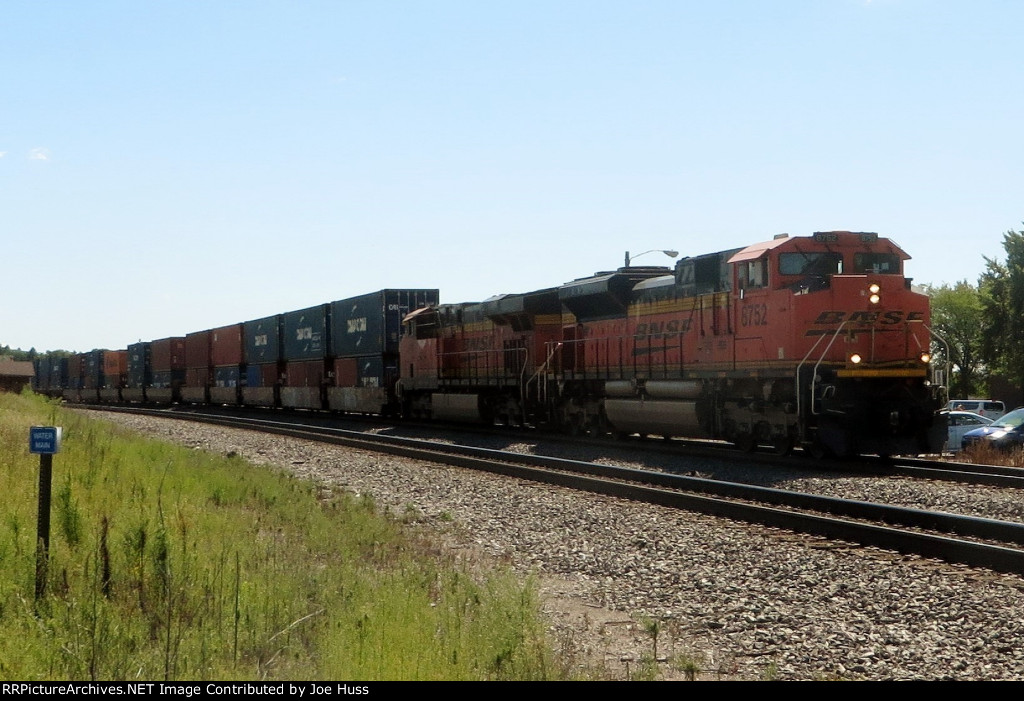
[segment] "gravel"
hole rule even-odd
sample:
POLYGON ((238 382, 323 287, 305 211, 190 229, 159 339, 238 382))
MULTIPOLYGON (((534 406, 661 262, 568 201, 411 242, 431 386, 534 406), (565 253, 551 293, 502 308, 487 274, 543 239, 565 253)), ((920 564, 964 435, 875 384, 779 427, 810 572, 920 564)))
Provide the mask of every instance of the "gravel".
MULTIPOLYGON (((106 413, 105 418, 157 437, 219 453, 235 452, 257 463, 279 466, 331 488, 372 494, 379 505, 399 514, 414 514, 451 547, 507 563, 539 580, 554 642, 566 662, 609 680, 635 677, 645 669, 643 659, 657 653, 657 678, 684 679, 688 668, 701 679, 796 680, 1024 680, 1024 578, 849 545, 762 527, 434 464, 297 440, 167 419, 106 413)), ((1021 496, 1018 491, 896 479, 772 474, 771 486, 1021 521, 1021 496)), ((717 467, 697 466, 695 472, 714 472, 717 467)))

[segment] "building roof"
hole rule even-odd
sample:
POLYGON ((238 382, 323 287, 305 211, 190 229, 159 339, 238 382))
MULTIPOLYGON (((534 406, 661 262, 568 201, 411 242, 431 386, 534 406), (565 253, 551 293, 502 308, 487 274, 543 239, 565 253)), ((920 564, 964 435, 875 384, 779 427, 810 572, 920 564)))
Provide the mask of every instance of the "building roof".
POLYGON ((31 378, 35 375, 33 363, 30 361, 18 361, 2 358, 0 361, 0 377, 18 377, 31 378))

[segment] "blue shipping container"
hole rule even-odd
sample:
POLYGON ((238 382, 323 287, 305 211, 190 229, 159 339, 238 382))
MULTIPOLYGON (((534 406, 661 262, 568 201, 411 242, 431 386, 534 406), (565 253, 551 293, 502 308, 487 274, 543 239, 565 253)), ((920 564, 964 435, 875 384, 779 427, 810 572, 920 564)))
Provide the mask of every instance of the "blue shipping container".
POLYGON ((283 343, 283 360, 288 361, 311 360, 324 358, 329 349, 329 323, 330 307, 327 303, 284 314, 282 323, 283 343))
POLYGON ((425 306, 436 305, 439 300, 439 292, 435 289, 387 289, 380 291, 331 303, 331 355, 335 357, 347 357, 388 354, 397 354, 402 330, 402 319, 410 312, 425 306))

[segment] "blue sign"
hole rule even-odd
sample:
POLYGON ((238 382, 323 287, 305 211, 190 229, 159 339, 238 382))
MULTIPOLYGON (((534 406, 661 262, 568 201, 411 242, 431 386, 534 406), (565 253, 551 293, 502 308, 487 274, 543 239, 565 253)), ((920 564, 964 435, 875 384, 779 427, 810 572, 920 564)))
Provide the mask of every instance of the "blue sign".
POLYGON ((61 439, 62 427, 50 427, 34 426, 30 428, 29 445, 31 454, 55 454, 59 452, 61 439))

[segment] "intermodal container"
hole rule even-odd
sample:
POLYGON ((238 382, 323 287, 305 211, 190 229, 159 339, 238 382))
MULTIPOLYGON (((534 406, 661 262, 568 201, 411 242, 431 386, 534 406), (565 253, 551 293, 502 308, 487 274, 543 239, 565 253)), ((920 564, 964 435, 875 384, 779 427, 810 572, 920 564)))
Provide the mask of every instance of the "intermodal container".
POLYGON ((164 371, 153 371, 151 387, 165 389, 178 387, 184 383, 185 379, 185 370, 164 371))
POLYGON ((84 354, 74 354, 68 360, 68 388, 79 389, 82 387, 82 377, 84 361, 84 354))
POLYGON ((293 387, 318 387, 322 385, 325 377, 323 361, 292 361, 285 364, 285 379, 284 386, 293 387))
POLYGON ((248 364, 246 368, 246 386, 251 387, 272 387, 278 383, 280 375, 278 363, 265 363, 263 364, 248 364))
POLYGON ((48 387, 51 391, 61 389, 68 386, 69 360, 66 356, 59 358, 50 358, 50 373, 48 381, 48 387))
POLYGON ((214 329, 210 331, 210 364, 216 367, 232 365, 237 366, 244 362, 244 325, 240 323, 214 329))
POLYGON ((211 338, 211 331, 207 330, 187 334, 185 338, 185 365, 186 369, 209 368, 211 365, 211 346, 210 342, 211 338))
POLYGON ((54 390, 67 386, 68 376, 69 359, 65 357, 61 358, 51 358, 49 385, 49 389, 54 390))
POLYGON ((31 382, 32 390, 39 392, 43 392, 49 389, 49 383, 51 371, 51 361, 49 357, 41 357, 33 360, 34 371, 34 375, 31 382))
POLYGON ((127 371, 128 350, 118 350, 116 351, 105 351, 103 354, 103 370, 105 382, 104 386, 108 388, 123 387, 126 381, 127 371))
POLYGON ((213 386, 220 388, 229 388, 238 387, 244 384, 244 380, 246 376, 241 373, 239 364, 230 366, 220 367, 214 368, 213 375, 213 386))
POLYGON ((410 312, 425 306, 439 304, 439 291, 435 289, 387 289, 380 291, 331 303, 331 338, 330 355, 336 357, 346 357, 391 354, 397 354, 402 330, 402 319, 410 312))
POLYGON ((239 404, 241 399, 241 389, 244 384, 245 376, 242 372, 239 364, 213 368, 213 383, 209 389, 210 401, 215 404, 239 404))
POLYGON ((151 352, 152 372, 163 372, 185 370, 185 337, 171 337, 162 339, 151 342, 151 352))
POLYGON ((329 326, 330 304, 324 304, 284 314, 282 319, 283 347, 282 359, 289 362, 319 359, 324 358, 329 349, 329 326))
MULTIPOLYGON (((385 377, 385 365, 381 356, 368 356, 359 358, 341 358, 335 359, 333 365, 334 371, 333 386, 344 387, 385 387, 388 383, 385 377)), ((391 372, 397 376, 397 370, 395 366, 391 366, 391 372)))
POLYGON ((276 363, 282 359, 281 352, 282 345, 281 341, 282 315, 275 315, 243 323, 244 325, 245 362, 252 364, 276 363))
POLYGON ((271 407, 278 405, 278 384, 280 375, 279 364, 275 362, 256 364, 249 363, 246 367, 245 385, 242 389, 242 403, 246 405, 271 407))
POLYGON ((281 406, 288 408, 317 409, 323 408, 323 381, 325 376, 323 360, 311 360, 309 361, 292 361, 287 363, 285 367, 285 382, 279 390, 281 406))
POLYGON ((82 387, 85 389, 98 389, 104 386, 105 379, 103 371, 104 367, 103 359, 105 351, 98 349, 94 350, 84 354, 83 365, 83 382, 82 387))
POLYGON ((152 384, 152 344, 148 342, 140 342, 128 346, 127 369, 127 388, 144 388, 152 384))

